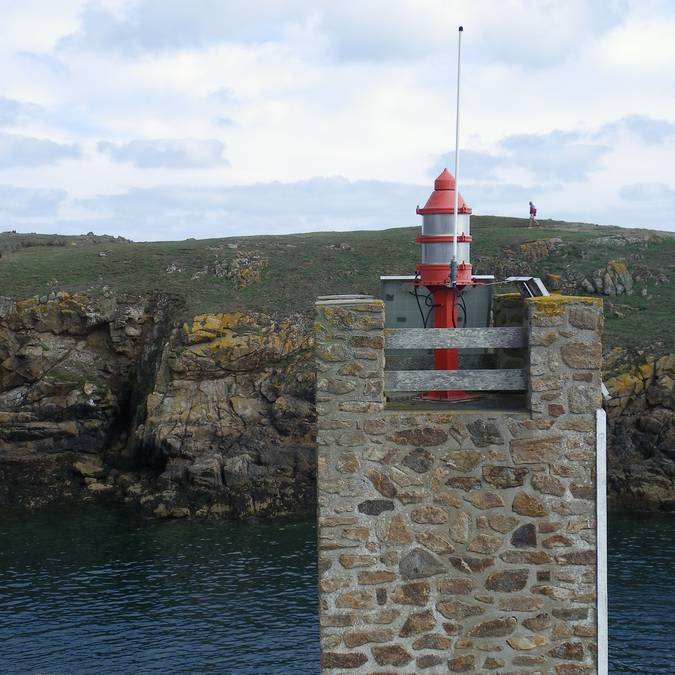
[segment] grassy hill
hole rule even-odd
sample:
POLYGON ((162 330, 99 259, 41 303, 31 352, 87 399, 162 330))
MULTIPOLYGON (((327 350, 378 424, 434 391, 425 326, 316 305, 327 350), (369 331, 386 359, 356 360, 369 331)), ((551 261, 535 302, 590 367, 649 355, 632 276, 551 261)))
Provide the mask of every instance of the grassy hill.
MULTIPOLYGON (((45 295, 54 290, 102 292, 105 286, 118 292, 138 294, 158 290, 185 297, 185 314, 240 309, 255 309, 276 315, 310 311, 316 295, 344 293, 378 293, 380 274, 413 274, 420 250, 414 240, 419 228, 400 228, 381 231, 331 232, 277 236, 273 235, 170 242, 135 243, 119 238, 90 235, 78 236, 0 234, 0 295, 19 297, 45 295), (259 280, 242 287, 226 274, 235 259, 245 262, 251 257, 263 261, 259 280)), ((673 273, 675 265, 675 238, 672 234, 558 221, 542 221, 541 228, 527 229, 527 220, 476 215, 472 219, 472 255, 480 273, 498 272, 498 276, 519 271, 508 267, 523 265, 535 275, 576 273, 589 274, 617 258, 625 258, 629 270, 640 278, 632 294, 613 297, 606 319, 606 344, 636 347, 658 352, 672 350, 675 331, 673 273), (525 242, 553 238, 562 240, 553 253, 524 262, 519 246, 525 242)))

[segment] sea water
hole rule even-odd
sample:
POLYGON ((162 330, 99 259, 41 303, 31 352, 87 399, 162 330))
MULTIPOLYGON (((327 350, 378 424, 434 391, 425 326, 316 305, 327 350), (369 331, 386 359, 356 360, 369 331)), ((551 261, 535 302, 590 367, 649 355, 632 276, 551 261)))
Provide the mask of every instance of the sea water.
MULTIPOLYGON (((152 521, 122 510, 86 509, 52 509, 34 514, 0 514, 0 673, 317 673, 319 659, 315 528, 312 518, 284 519, 264 522, 152 521)), ((609 537, 610 672, 615 673, 675 673, 675 517, 666 515, 611 515, 609 537)))

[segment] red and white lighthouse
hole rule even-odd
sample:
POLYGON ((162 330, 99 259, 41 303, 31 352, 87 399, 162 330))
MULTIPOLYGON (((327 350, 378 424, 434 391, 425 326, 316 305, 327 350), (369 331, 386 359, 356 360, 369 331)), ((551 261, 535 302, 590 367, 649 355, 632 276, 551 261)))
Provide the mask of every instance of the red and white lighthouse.
MULTIPOLYGON (((445 168, 435 181, 433 191, 423 208, 417 208, 417 213, 423 216, 421 235, 416 238, 422 249, 421 262, 416 266, 417 272, 416 285, 427 287, 432 297, 434 312, 434 328, 458 328, 458 308, 463 288, 473 284, 470 259, 470 220, 471 210, 460 195, 456 195, 456 183, 454 177, 445 168), (452 263, 456 264, 456 272, 452 273, 452 263), (456 258, 452 257, 456 250, 456 258)), ((455 370, 459 367, 457 349, 435 349, 435 370, 455 370)), ((440 391, 427 393, 424 398, 451 400, 465 398, 467 393, 457 391, 440 391)))
POLYGON ((417 208, 417 214, 423 215, 422 232, 416 241, 422 245, 422 262, 416 266, 422 285, 429 287, 445 286, 451 282, 450 268, 453 252, 454 232, 458 232, 457 241, 457 271, 456 286, 471 285, 470 245, 471 241, 470 228, 470 218, 471 210, 460 195, 458 195, 457 214, 457 228, 454 222, 454 208, 456 184, 454 178, 446 168, 434 181, 434 189, 423 208, 417 208))

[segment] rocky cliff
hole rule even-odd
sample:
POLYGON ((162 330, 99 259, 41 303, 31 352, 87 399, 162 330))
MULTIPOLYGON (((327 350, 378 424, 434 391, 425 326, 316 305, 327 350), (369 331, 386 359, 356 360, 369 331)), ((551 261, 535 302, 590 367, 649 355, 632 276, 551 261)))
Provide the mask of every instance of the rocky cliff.
POLYGON ((91 299, 84 295, 60 294, 17 302, 7 299, 0 300, 0 504, 38 507, 63 498, 124 500, 159 516, 278 514, 308 507, 314 501, 313 404, 313 377, 310 366, 310 331, 300 316, 277 322, 261 315, 236 313, 198 316, 185 325, 176 325, 174 299, 164 296, 91 299))
MULTIPOLYGON (((136 406, 140 406, 147 392, 147 378, 153 368, 160 342, 171 318, 170 301, 160 297, 93 300, 87 297, 59 293, 48 298, 19 301, 0 299, 0 489, 0 503, 39 506, 60 497, 70 497, 80 493, 83 486, 72 467, 88 465, 87 478, 103 475, 103 463, 114 458, 124 462, 136 406)), ((105 492, 104 486, 91 482, 90 493, 105 492)))
POLYGON ((278 514, 309 507, 314 498, 314 415, 313 404, 314 377, 311 367, 311 344, 307 322, 300 316, 277 322, 258 314, 232 313, 197 316, 170 334, 164 345, 153 388, 146 401, 144 423, 137 427, 134 440, 139 455, 148 466, 156 467, 159 473, 158 486, 166 488, 161 494, 141 497, 153 504, 156 515, 205 515, 278 514))
POLYGON ((605 404, 608 415, 609 437, 608 475, 610 496, 616 503, 629 507, 675 511, 675 400, 673 387, 675 380, 675 355, 671 354, 657 359, 640 355, 629 355, 617 349, 605 357, 606 371, 617 373, 605 381, 611 397, 605 404))
MULTIPOLYGON (((313 335, 307 318, 297 314, 279 321, 255 312, 200 315, 180 324, 178 300, 165 295, 101 297, 61 293, 20 301, 0 298, 0 505, 38 507, 62 499, 107 499, 134 505, 159 517, 272 515, 310 508, 315 499, 313 335)), ((675 508, 675 433, 673 429, 673 373, 675 357, 629 359, 624 352, 612 352, 606 360, 606 380, 613 397, 607 405, 610 423, 610 491, 622 503, 670 510, 675 508)))

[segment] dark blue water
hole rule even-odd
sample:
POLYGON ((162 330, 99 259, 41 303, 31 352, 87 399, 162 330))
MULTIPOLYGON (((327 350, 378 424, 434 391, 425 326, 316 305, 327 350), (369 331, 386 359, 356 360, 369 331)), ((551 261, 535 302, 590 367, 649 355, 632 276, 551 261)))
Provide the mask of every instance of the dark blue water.
POLYGON ((148 522, 117 511, 90 510, 75 512, 40 513, 29 516, 0 516, 0 673, 315 673, 319 657, 318 646, 315 534, 309 520, 288 520, 252 525, 223 522, 148 522))
MULTIPOLYGON (((0 673, 316 673, 319 659, 317 613, 315 531, 311 520, 285 520, 255 524, 145 521, 122 511, 88 510, 0 516, 0 673)), ((609 581, 610 597, 610 672, 615 673, 675 673, 675 517, 662 515, 613 515, 610 521, 609 581)))
POLYGON ((675 514, 610 514, 609 526, 608 565, 610 656, 610 672, 618 674, 633 673, 656 675, 661 673, 671 675, 675 674, 675 514))

